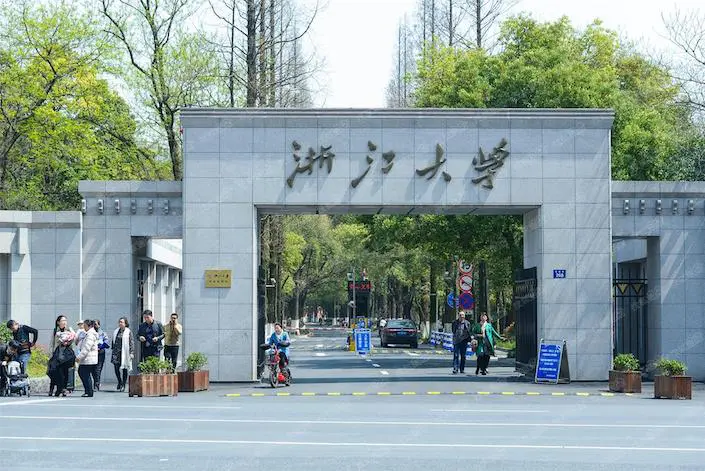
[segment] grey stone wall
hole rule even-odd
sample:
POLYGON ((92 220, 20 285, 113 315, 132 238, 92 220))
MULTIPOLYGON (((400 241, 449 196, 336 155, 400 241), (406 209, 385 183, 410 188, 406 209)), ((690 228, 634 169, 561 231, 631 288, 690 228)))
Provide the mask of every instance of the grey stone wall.
POLYGON ((185 165, 184 184, 184 310, 202 321, 202 331, 189 330, 189 339, 206 343, 216 322, 219 338, 209 353, 221 358, 214 378, 223 381, 246 381, 254 379, 256 319, 257 215, 268 212, 340 212, 526 214, 525 265, 538 267, 540 296, 539 311, 539 337, 567 340, 574 379, 605 379, 611 362, 610 179, 610 112, 595 110, 211 110, 188 109, 183 112, 185 165), (488 154, 506 137, 510 156, 496 174, 492 191, 471 182, 481 174, 471 164, 481 149, 488 154), (203 270, 216 267, 234 270, 232 289, 205 289, 203 270), (304 165, 309 147, 318 156, 330 145, 335 156, 330 173, 326 161, 317 160, 311 172, 293 174, 298 165, 304 165), (447 160, 432 180, 415 173, 435 162, 438 144, 447 160), (385 174, 383 152, 395 151, 394 167, 385 174), (554 279, 553 269, 566 269, 566 279, 554 279), (356 188, 351 183, 369 168, 369 172, 356 188), (452 178, 448 182, 440 174, 445 171, 452 178), (295 178, 290 188, 286 182, 291 176, 295 178))

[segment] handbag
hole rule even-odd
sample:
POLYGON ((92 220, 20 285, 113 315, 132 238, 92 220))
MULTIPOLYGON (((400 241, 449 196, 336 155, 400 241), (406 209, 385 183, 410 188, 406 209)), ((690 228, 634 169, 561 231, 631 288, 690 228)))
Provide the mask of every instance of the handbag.
POLYGON ((69 346, 61 346, 58 348, 57 361, 58 365, 64 365, 68 363, 73 364, 76 360, 76 356, 74 350, 69 346))

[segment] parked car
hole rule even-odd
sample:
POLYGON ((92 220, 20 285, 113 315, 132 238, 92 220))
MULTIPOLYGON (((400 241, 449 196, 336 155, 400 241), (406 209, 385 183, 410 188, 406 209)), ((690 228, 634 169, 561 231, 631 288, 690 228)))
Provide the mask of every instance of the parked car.
POLYGON ((396 319, 394 320, 388 320, 385 326, 382 328, 380 336, 381 340, 381 346, 384 348, 391 344, 398 345, 408 345, 412 348, 418 348, 418 330, 416 326, 411 320, 403 319, 396 319))

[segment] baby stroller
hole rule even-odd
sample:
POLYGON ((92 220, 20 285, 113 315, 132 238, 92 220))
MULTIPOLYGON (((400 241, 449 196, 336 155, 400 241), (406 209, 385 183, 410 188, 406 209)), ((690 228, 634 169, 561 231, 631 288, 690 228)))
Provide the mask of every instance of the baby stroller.
POLYGON ((0 368, 0 384, 5 385, 0 391, 0 395, 9 396, 16 394, 20 396, 30 396, 30 386, 28 376, 23 370, 21 362, 11 361, 0 368))

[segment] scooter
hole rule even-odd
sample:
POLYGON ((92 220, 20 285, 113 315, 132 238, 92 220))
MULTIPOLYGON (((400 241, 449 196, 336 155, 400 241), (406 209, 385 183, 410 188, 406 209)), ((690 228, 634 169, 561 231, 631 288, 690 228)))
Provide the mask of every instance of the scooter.
MULTIPOLYGON (((279 384, 283 384, 286 386, 290 386, 291 382, 291 373, 288 367, 288 359, 285 368, 280 370, 280 351, 279 346, 265 343, 260 345, 260 348, 267 351, 267 358, 265 362, 269 368, 269 382, 272 388, 276 388, 279 384)), ((290 345, 287 341, 281 344, 281 346, 285 347, 290 345)), ((264 377, 265 372, 263 372, 264 377)))

